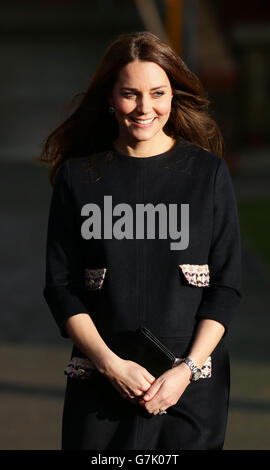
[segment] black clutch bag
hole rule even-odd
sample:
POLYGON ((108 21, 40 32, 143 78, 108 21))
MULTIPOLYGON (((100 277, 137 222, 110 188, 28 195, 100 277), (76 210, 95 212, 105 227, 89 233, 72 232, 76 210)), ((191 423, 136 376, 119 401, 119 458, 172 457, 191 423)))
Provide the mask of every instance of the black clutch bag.
POLYGON ((124 359, 133 361, 144 367, 156 378, 163 374, 167 370, 171 368, 178 363, 178 361, 174 354, 149 330, 145 327, 141 327, 125 337, 125 341, 118 343, 114 349, 114 352, 124 359))

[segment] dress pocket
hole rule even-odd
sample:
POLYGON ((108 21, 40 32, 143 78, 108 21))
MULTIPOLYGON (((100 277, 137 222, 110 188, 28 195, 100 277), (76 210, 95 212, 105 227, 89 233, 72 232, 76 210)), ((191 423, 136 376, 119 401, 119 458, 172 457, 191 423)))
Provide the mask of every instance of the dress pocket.
MULTIPOLYGON (((201 369, 201 372, 200 379, 204 379, 209 378, 212 376, 212 358, 213 357, 209 356, 204 363, 201 369)), ((174 367, 176 367, 182 360, 181 358, 177 357, 173 366, 174 367)))
POLYGON ((74 357, 73 357, 67 365, 64 370, 64 374, 68 376, 69 378, 76 379, 84 380, 89 378, 93 371, 96 369, 94 365, 88 358, 74 357))
POLYGON ((210 277, 209 268, 208 264, 180 264, 179 266, 183 275, 185 280, 191 285, 198 287, 208 287, 209 285, 210 277))
POLYGON ((102 287, 105 276, 107 269, 108 268, 94 268, 96 269, 85 268, 85 286, 87 289, 92 291, 101 289, 102 287))

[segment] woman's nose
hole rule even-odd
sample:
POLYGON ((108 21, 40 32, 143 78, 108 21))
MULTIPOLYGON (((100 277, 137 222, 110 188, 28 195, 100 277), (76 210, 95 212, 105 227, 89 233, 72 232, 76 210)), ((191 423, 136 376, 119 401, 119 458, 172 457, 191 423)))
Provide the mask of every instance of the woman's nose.
POLYGON ((151 112, 152 109, 151 98, 150 98, 146 96, 142 96, 137 98, 137 109, 141 114, 145 114, 145 115, 150 112, 151 112))

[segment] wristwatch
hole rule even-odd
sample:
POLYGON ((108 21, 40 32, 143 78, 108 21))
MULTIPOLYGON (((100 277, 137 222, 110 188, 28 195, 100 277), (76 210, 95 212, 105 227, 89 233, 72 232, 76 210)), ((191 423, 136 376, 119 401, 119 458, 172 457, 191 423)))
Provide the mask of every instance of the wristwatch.
POLYGON ((182 362, 186 363, 189 367, 192 373, 190 381, 198 381, 201 375, 201 369, 198 368, 193 362, 190 358, 187 357, 183 359, 182 362))

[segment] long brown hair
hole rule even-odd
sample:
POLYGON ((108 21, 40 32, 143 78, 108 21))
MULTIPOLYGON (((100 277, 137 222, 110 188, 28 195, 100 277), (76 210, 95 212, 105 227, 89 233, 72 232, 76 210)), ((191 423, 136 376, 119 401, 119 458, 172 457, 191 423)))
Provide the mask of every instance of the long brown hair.
POLYGON ((181 137, 188 141, 222 157, 224 150, 224 141, 218 125, 210 115, 208 107, 210 103, 202 84, 198 77, 190 70, 182 59, 174 52, 172 48, 150 32, 144 31, 122 34, 107 48, 85 92, 76 94, 70 102, 72 107, 79 98, 79 103, 71 115, 54 130, 50 134, 45 140, 41 154, 38 158, 39 161, 46 162, 50 167, 50 182, 54 185, 56 175, 59 168, 66 159, 94 154, 98 152, 108 150, 118 135, 118 126, 115 117, 108 112, 109 106, 108 96, 111 94, 121 68, 130 62, 137 60, 154 62, 163 68, 167 75, 171 85, 173 94, 170 116, 163 130, 169 136, 175 138, 181 137))

